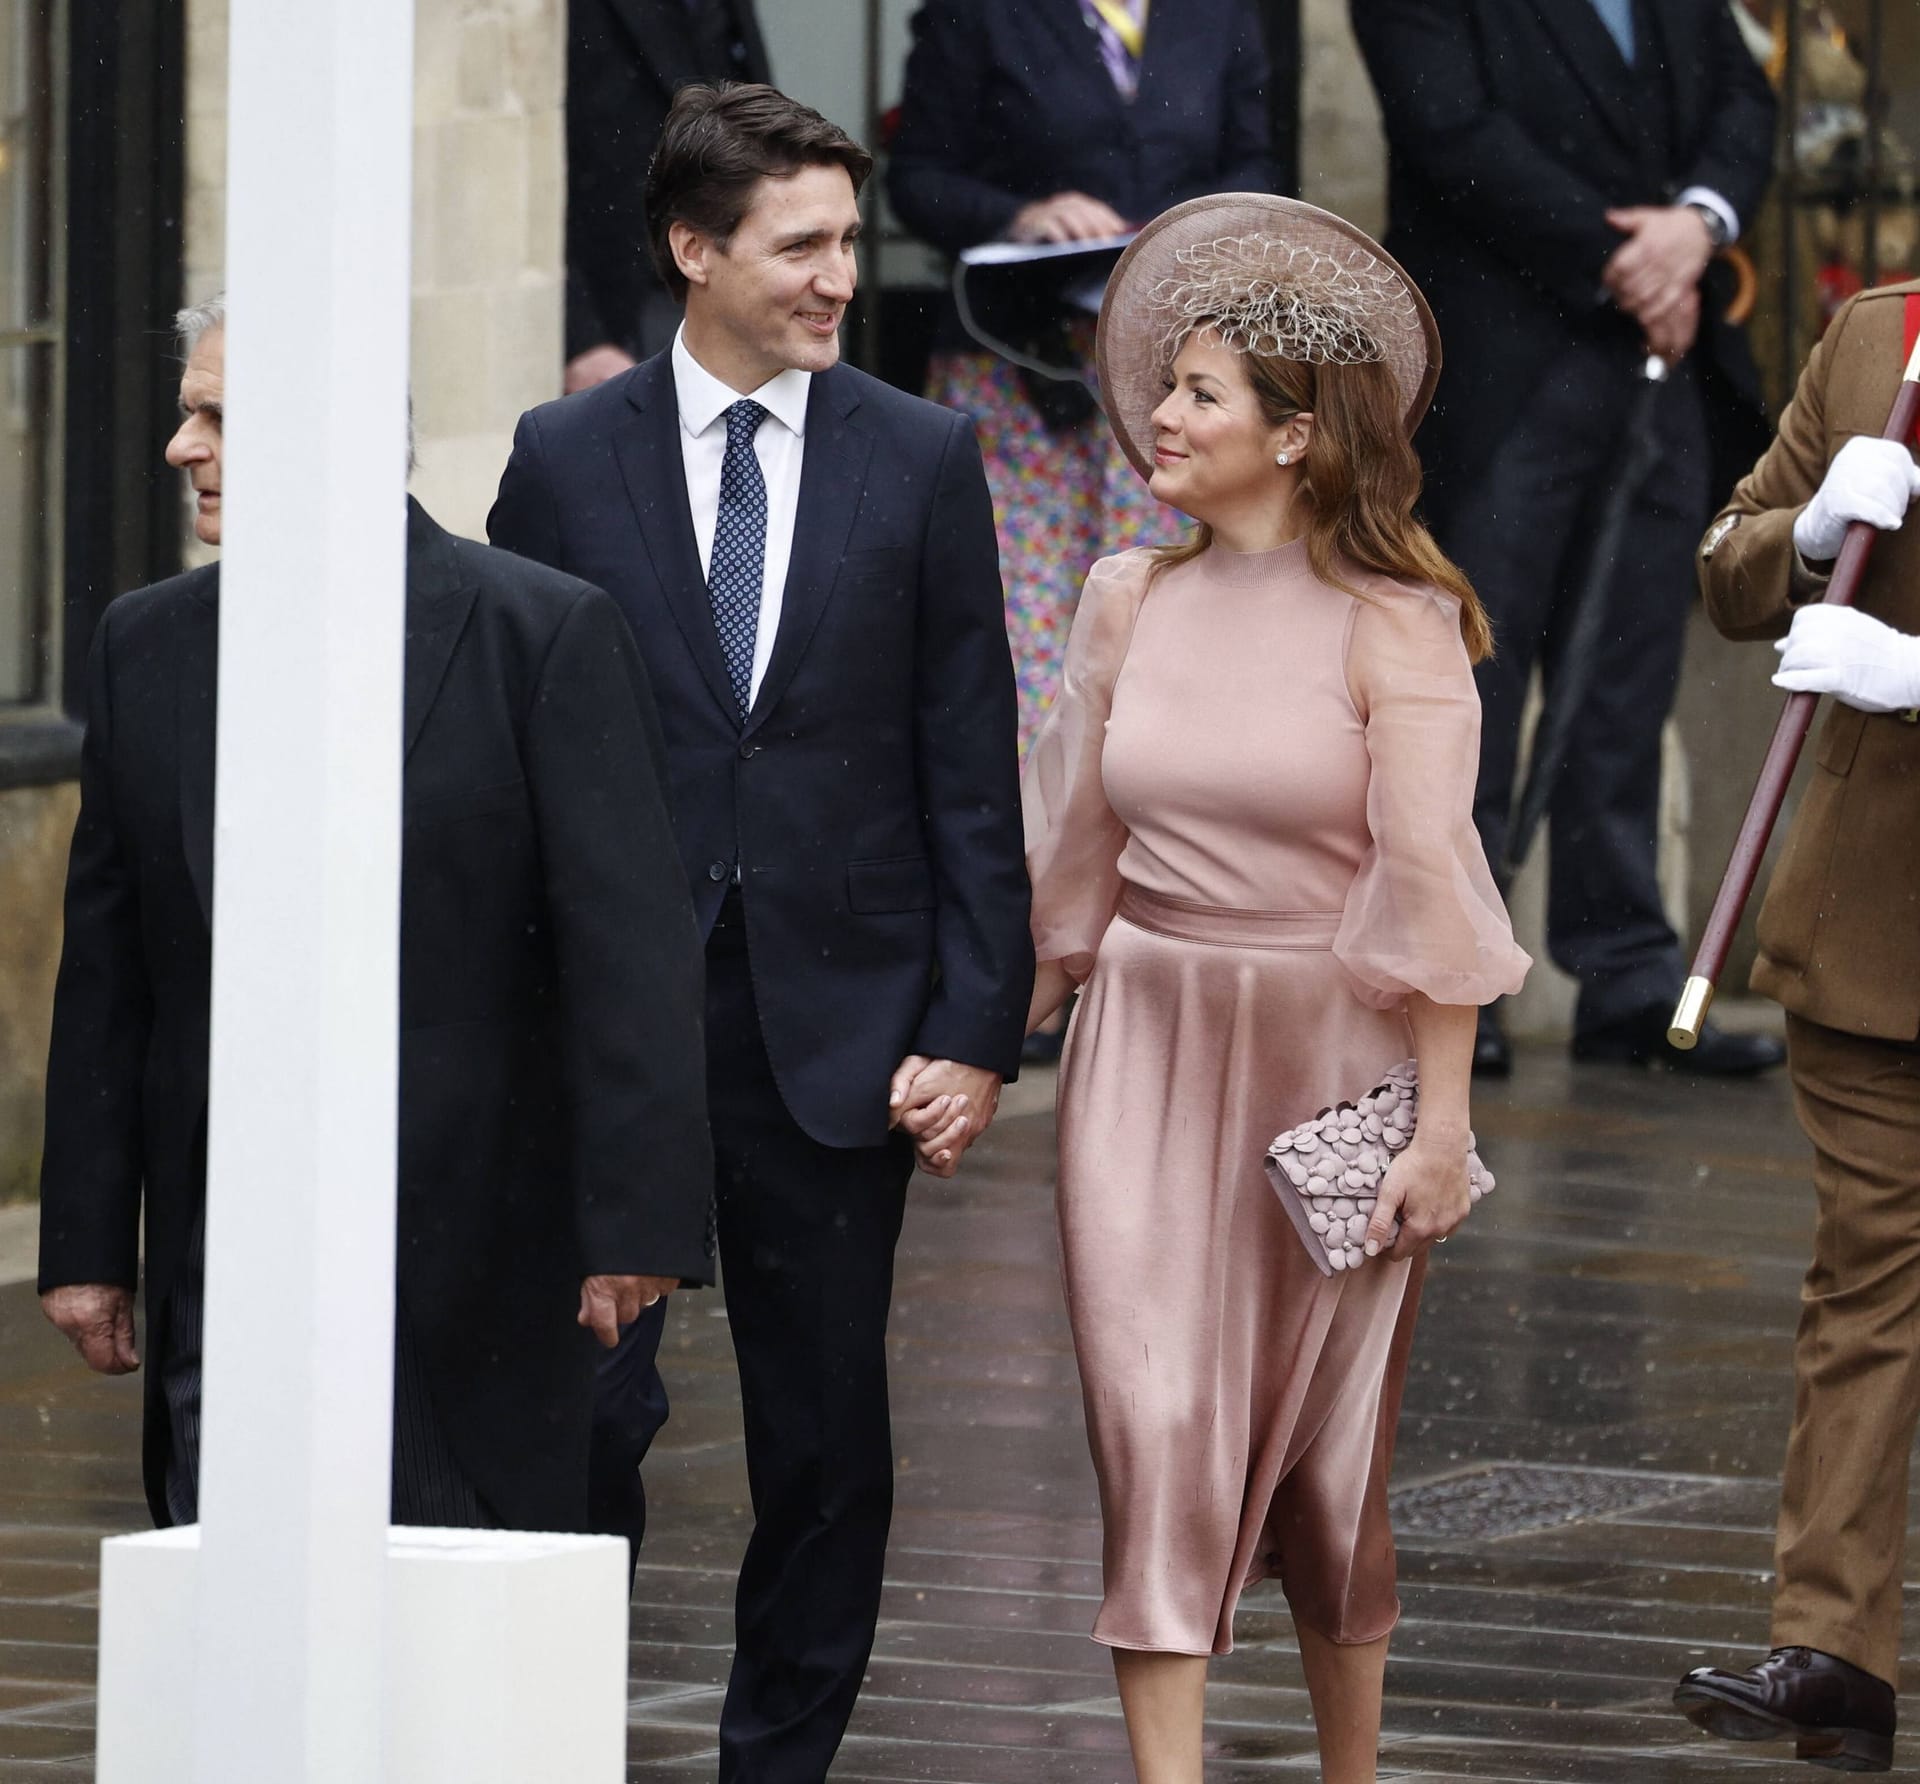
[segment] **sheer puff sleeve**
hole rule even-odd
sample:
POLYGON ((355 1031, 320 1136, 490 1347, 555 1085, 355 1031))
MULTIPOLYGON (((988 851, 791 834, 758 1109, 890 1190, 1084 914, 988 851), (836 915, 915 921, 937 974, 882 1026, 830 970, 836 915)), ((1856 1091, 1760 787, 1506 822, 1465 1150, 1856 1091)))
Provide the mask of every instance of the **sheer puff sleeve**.
POLYGON ((1037 961, 1063 961, 1074 980, 1084 982, 1117 905, 1121 884, 1118 861, 1127 840, 1126 828, 1107 803, 1100 767, 1116 677, 1124 660, 1151 566, 1150 552, 1141 549, 1097 561, 1089 572, 1069 636, 1060 695, 1030 750, 1022 782, 1027 863, 1033 891, 1032 928, 1037 961))
POLYGON ((1351 629, 1347 665, 1349 687, 1363 723, 1370 764, 1367 816, 1370 844, 1348 896, 1333 948, 1364 1003, 1388 1009, 1418 991, 1440 1005, 1481 1005, 1518 990, 1532 961, 1518 946, 1472 821, 1481 711, 1454 598, 1434 590, 1369 577, 1351 629))

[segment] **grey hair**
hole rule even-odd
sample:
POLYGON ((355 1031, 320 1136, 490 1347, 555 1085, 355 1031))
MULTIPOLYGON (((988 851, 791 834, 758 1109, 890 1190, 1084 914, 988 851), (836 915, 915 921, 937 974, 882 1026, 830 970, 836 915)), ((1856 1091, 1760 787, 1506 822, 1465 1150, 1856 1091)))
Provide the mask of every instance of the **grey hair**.
POLYGON ((179 310, 174 318, 176 335, 183 353, 190 355, 208 333, 224 327, 226 320, 226 300, 223 292, 218 293, 201 303, 179 310))
MULTIPOLYGON (((177 339, 183 353, 190 356, 207 334, 224 327, 227 319, 225 293, 221 292, 196 305, 178 310, 174 320, 177 339)), ((407 468, 410 475, 419 468, 412 397, 409 392, 407 407, 407 468)))

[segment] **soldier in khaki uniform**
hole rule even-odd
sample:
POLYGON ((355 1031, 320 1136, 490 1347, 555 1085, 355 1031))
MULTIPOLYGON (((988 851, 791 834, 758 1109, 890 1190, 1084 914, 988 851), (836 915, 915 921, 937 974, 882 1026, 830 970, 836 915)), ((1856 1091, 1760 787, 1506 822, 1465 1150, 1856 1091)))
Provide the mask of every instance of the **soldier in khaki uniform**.
POLYGON ((1812 356, 1773 443, 1704 537, 1697 564, 1709 614, 1729 638, 1781 640, 1780 686, 1834 696, 1818 735, 1814 771, 1760 916, 1754 987, 1784 1005, 1798 1115, 1815 1148, 1818 1223, 1796 1343, 1796 1403, 1777 1532, 1772 1654, 1750 1670, 1696 1669, 1676 1688, 1675 1704, 1706 1731, 1736 1740, 1795 1739, 1798 1757, 1841 1770, 1888 1771, 1892 1758, 1910 1452, 1920 1414, 1920 722, 1920 526, 1899 529, 1920 478, 1909 446, 1880 440, 1907 359, 1909 316, 1920 322, 1920 284, 1864 293, 1843 309, 1812 356), (1848 524, 1860 519, 1883 529, 1854 611, 1817 606, 1848 524))

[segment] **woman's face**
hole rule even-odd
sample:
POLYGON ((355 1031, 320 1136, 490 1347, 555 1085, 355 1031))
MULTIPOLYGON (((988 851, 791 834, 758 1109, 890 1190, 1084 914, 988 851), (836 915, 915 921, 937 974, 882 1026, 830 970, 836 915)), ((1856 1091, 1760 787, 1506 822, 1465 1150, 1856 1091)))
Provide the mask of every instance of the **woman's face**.
POLYGON ((1286 450, 1296 468, 1305 443, 1306 417, 1297 417, 1275 426, 1267 421, 1238 353, 1223 345, 1210 330, 1193 335, 1181 348, 1172 365, 1168 394, 1152 416, 1155 438, 1154 469, 1149 486, 1153 496, 1205 522, 1252 503, 1278 498, 1293 482, 1276 460, 1286 450), (1299 450, 1288 450, 1295 434, 1299 450))

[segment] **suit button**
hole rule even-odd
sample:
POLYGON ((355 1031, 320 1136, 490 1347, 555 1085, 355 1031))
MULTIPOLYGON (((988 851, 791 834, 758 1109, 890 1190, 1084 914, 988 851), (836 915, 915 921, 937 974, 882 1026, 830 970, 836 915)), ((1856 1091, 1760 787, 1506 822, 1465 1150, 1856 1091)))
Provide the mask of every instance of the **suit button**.
POLYGON ((743 742, 739 747, 739 757, 743 760, 751 760, 759 751, 759 745, 751 742, 743 742))
POLYGON ((723 882, 729 878, 731 871, 730 864, 723 861, 714 861, 707 869, 710 880, 716 883, 723 882))

